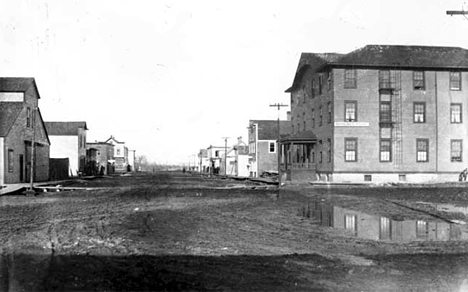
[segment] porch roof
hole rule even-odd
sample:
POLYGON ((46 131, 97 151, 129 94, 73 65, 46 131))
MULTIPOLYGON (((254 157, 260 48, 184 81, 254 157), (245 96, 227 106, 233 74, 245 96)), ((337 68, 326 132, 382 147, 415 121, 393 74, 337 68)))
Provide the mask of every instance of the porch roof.
POLYGON ((280 140, 281 145, 282 144, 293 143, 312 143, 317 141, 317 138, 314 132, 307 130, 309 131, 305 131, 289 135, 282 136, 280 140))

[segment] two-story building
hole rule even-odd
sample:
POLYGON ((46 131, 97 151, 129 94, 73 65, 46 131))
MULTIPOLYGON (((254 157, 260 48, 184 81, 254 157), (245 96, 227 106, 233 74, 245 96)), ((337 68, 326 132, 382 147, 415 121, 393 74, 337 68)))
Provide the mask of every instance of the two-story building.
POLYGON ((128 153, 128 149, 125 145, 125 142, 123 142, 116 140, 114 136, 111 136, 110 138, 105 141, 105 143, 109 143, 113 145, 114 145, 114 150, 115 168, 115 172, 119 173, 126 172, 127 170, 128 153))
POLYGON ((222 146, 215 146, 211 145, 206 149, 207 151, 207 158, 209 162, 210 166, 209 164, 208 172, 212 174, 220 174, 220 169, 223 162, 224 154, 226 152, 226 148, 222 146))
MULTIPOLYGON (((278 173, 278 155, 277 151, 278 129, 278 120, 250 120, 248 129, 249 153, 250 158, 249 167, 250 177, 259 177, 265 172, 278 173)), ((280 134, 283 135, 289 133, 290 125, 290 121, 280 121, 280 134)))
POLYGON ((34 78, 0 78, 0 185, 11 183, 29 182, 31 178, 31 168, 33 175, 33 181, 46 181, 49 177, 49 164, 50 142, 38 105, 40 97, 36 83, 34 78))
POLYGON ((86 132, 88 129, 85 121, 66 122, 60 121, 55 121, 51 122, 44 122, 51 141, 50 154, 51 158, 69 158, 69 175, 73 177, 84 174, 86 163, 86 132))
POLYGON ((287 90, 291 95, 291 136, 281 140, 282 171, 288 179, 314 180, 319 179, 338 182, 351 181, 409 181, 458 180, 458 175, 467 165, 468 143, 467 139, 468 129, 468 51, 462 48, 450 47, 369 45, 346 54, 332 54, 302 53, 292 86, 287 90))

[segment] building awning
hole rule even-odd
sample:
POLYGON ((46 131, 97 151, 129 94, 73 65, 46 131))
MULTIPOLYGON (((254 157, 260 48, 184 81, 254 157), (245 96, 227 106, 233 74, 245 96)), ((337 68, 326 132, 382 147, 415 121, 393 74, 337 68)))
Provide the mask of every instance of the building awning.
POLYGON ((311 131, 304 131, 302 132, 301 132, 289 135, 282 136, 280 139, 280 143, 282 144, 293 143, 313 143, 317 141, 317 139, 316 134, 311 131))

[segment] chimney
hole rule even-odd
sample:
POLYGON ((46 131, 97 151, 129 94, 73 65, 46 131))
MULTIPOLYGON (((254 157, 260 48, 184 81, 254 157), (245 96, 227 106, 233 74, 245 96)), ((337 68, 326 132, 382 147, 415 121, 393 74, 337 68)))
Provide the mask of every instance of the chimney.
POLYGON ((291 113, 289 110, 287 113, 287 121, 291 121, 291 113))

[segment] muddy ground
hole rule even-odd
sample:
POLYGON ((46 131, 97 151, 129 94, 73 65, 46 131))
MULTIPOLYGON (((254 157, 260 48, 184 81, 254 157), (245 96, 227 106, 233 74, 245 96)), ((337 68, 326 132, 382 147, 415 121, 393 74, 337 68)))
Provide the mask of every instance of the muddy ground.
POLYGON ((273 186, 254 182, 205 177, 187 173, 157 173, 110 177, 66 183, 68 187, 98 187, 102 189, 39 193, 36 197, 13 195, 0 197, 0 291, 468 291, 468 242, 464 236, 466 229, 462 222, 468 221, 464 212, 446 212, 436 206, 442 202, 462 207, 468 205, 468 190, 464 184, 425 187, 313 186, 286 186, 280 192, 273 186), (341 229, 324 226, 312 215, 318 207, 329 205, 365 213, 371 216, 384 216, 398 223, 404 220, 435 221, 448 228, 444 238, 430 237, 404 241, 369 239, 341 229), (457 230, 457 236, 452 236, 453 230, 457 230))

